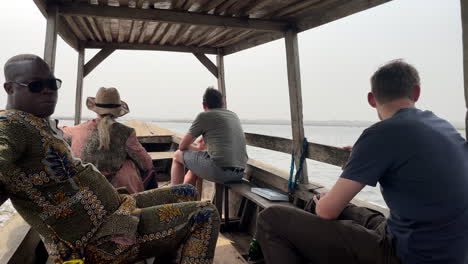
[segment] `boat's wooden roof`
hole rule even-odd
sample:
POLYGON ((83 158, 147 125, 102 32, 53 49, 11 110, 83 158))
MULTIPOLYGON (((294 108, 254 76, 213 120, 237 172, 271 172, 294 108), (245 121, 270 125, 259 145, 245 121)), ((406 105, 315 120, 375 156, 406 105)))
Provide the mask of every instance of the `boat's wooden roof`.
POLYGON ((102 48, 148 50, 161 50, 215 54, 220 53, 226 55, 281 38, 286 30, 291 29, 301 32, 373 7, 392 0, 54 0, 33 0, 45 16, 47 6, 57 7, 60 18, 59 33, 66 42, 77 50, 79 46, 86 48, 102 48))

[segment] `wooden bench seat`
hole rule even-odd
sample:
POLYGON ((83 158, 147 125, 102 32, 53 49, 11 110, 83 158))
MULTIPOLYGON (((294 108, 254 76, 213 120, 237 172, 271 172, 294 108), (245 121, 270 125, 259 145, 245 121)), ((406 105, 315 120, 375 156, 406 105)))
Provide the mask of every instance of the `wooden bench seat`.
POLYGON ((153 161, 167 160, 171 160, 173 157, 175 152, 167 151, 169 152, 148 152, 148 153, 151 157, 153 161))
POLYGON ((256 194, 251 191, 252 186, 250 184, 246 183, 241 183, 237 184, 230 184, 226 186, 232 191, 240 195, 253 202, 258 206, 262 208, 266 208, 271 206, 274 205, 283 205, 287 206, 294 207, 294 205, 288 202, 282 201, 271 201, 260 196, 256 194))

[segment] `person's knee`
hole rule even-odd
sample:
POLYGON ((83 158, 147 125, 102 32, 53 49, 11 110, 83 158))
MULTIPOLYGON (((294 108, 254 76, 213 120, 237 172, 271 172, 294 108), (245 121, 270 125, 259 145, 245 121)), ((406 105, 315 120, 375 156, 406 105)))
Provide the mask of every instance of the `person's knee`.
POLYGON ((272 227, 278 222, 280 217, 285 215, 284 211, 285 207, 275 205, 264 209, 258 216, 258 226, 267 227, 272 227))
POLYGON ((195 187, 196 186, 194 186, 190 184, 180 184, 182 185, 177 185, 177 187, 179 190, 179 192, 184 194, 188 199, 193 201, 194 200, 198 197, 198 193, 195 187))
POLYGON ((183 151, 179 150, 178 150, 174 153, 173 157, 173 161, 183 164, 183 151))

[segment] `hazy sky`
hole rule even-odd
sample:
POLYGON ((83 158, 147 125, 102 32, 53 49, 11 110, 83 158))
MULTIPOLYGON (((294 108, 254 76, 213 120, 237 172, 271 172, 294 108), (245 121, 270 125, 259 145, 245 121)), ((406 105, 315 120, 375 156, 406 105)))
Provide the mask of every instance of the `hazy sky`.
MULTIPOLYGON (((299 39, 304 115, 305 120, 377 120, 375 111, 366 104, 366 94, 369 89, 369 77, 379 65, 391 59, 403 58, 417 67, 422 78, 422 95, 419 108, 432 110, 438 115, 456 123, 463 123, 465 112, 463 90, 460 0, 395 0, 386 4, 300 34, 299 39)), ((100 86, 114 86, 120 90, 122 98, 129 104, 131 112, 126 118, 192 118, 201 108, 201 96, 207 86, 216 84, 216 80, 198 61, 192 54, 148 51, 116 51, 84 80, 84 96, 94 96, 100 86)), ((284 39, 225 57, 228 107, 244 119, 290 119, 284 44, 284 39)), ((0 32, 2 39, 0 54, 0 65, 4 64, 9 57, 21 53, 43 54, 46 21, 31 0, 3 1, 0 11, 0 32)), ((73 116, 76 78, 77 53, 59 38, 57 53, 56 75, 64 81, 56 113, 61 116, 73 116)), ((90 59, 97 51, 87 51, 86 61, 90 59)), ((4 92, 0 99, 0 104, 5 106, 6 98, 4 92)), ((93 116, 91 112, 84 107, 84 116, 93 116)), ((0 83, 5 81, 1 74, 0 83)))

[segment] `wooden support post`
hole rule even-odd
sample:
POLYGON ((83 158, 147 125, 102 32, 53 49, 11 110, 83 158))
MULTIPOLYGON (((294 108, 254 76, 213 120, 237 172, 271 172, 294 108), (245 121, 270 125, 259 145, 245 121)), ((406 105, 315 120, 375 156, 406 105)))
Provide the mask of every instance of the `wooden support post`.
POLYGON ((54 6, 47 7, 47 18, 46 16, 47 22, 46 33, 44 53, 44 59, 49 65, 52 72, 54 72, 55 66, 56 49, 57 43, 57 32, 59 15, 58 8, 54 6))
POLYGON ((468 4, 466 1, 462 0, 460 1, 461 5, 461 14, 462 24, 462 28, 463 56, 463 62, 464 80, 464 84, 465 102, 467 110, 466 116, 465 119, 465 126, 466 138, 468 141, 468 4))
MULTIPOLYGON (((288 30, 285 35, 288 79, 290 103, 291 121, 292 126, 293 146, 296 169, 299 168, 300 164, 301 150, 304 137, 303 116, 300 69, 299 56, 297 33, 296 31, 288 30)), ((300 183, 308 183, 307 165, 304 161, 302 172, 300 176, 300 183)))
POLYGON ((100 51, 91 59, 84 65, 84 70, 83 77, 85 77, 90 73, 102 62, 115 51, 115 49, 109 48, 104 48, 100 51))
POLYGON ((218 52, 217 58, 218 82, 218 90, 222 93, 223 97, 224 104, 225 108, 227 108, 226 91, 225 81, 224 62, 224 56, 219 50, 218 52))
POLYGON ((229 188, 226 186, 224 186, 224 216, 225 228, 228 229, 229 223, 229 188))
POLYGON ((198 195, 197 200, 200 201, 202 197, 203 191, 203 178, 199 177, 198 177, 196 181, 196 189, 198 193, 198 195))
POLYGON ((221 218, 222 215, 223 195, 223 193, 224 188, 223 184, 215 183, 215 195, 213 203, 217 209, 221 218))
POLYGON ((81 122, 82 106, 83 85, 84 73, 85 50, 83 47, 79 47, 78 65, 77 76, 76 98, 75 105, 75 125, 79 124, 81 122))

